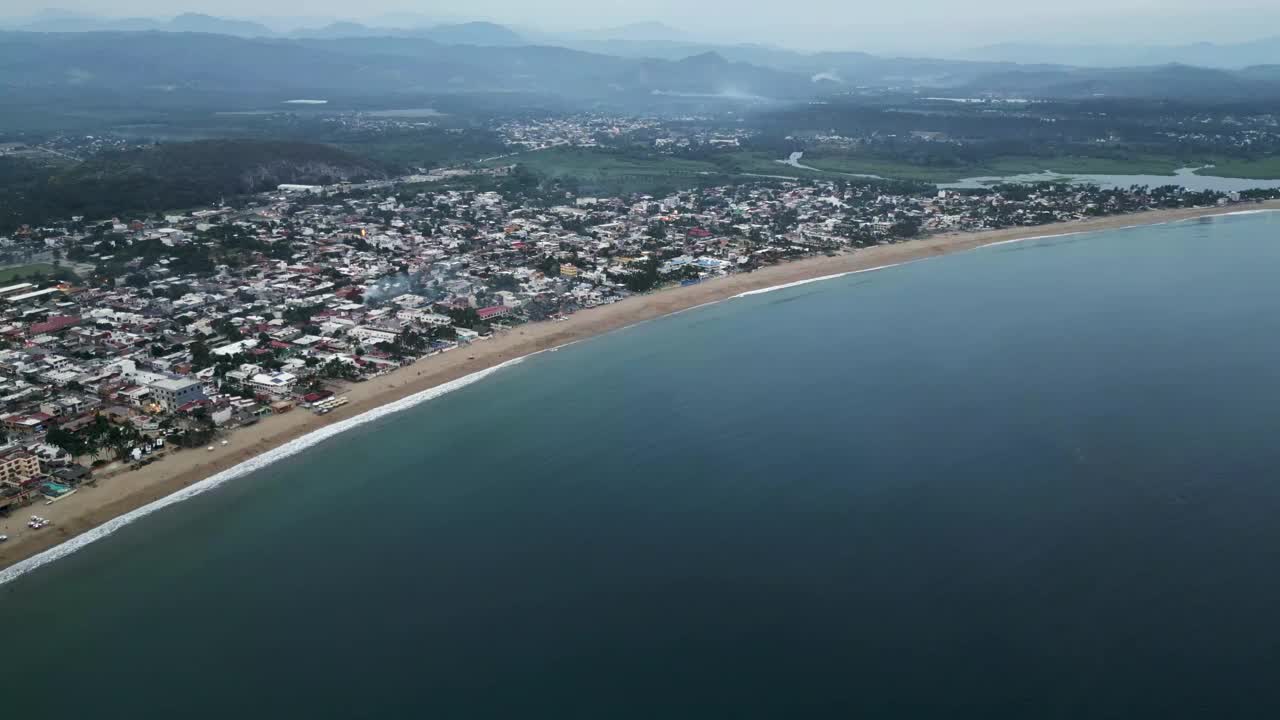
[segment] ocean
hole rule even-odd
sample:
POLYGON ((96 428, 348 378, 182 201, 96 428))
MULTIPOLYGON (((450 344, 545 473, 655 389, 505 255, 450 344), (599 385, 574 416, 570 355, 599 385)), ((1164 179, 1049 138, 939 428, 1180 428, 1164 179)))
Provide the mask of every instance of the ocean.
POLYGON ((5 717, 724 718, 835 717, 949 718, 1268 717, 1280 710, 1275 672, 1280 656, 1280 442, 1280 245, 1275 214, 1230 217, 1014 243, 736 298, 537 355, 428 401, 374 419, 139 520, 0 587, 0 684, 5 717))

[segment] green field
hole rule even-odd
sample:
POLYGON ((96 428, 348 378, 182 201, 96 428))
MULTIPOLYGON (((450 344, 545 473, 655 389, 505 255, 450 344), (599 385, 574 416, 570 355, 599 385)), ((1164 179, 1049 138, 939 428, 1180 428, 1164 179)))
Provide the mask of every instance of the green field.
POLYGON ((1200 170, 1196 174, 1210 176, 1240 178, 1249 179, 1280 179, 1280 157, 1268 157, 1254 160, 1221 159, 1213 162, 1213 167, 1200 170))
POLYGON ((529 152, 510 159, 500 160, 496 164, 514 161, 524 165, 533 171, 556 177, 585 177, 636 174, 654 175, 710 173, 716 169, 712 163, 657 155, 643 157, 587 148, 571 147, 558 147, 529 152))
POLYGON ((647 192, 654 193, 706 184, 721 176, 718 168, 710 162, 687 160, 657 155, 645 157, 584 148, 558 147, 523 154, 494 161, 493 165, 516 163, 537 174, 573 185, 585 192, 629 193, 634 192, 647 192))
POLYGON ((488 165, 518 164, 537 174, 575 184, 580 190, 618 193, 641 192, 654 193, 736 180, 747 181, 754 175, 781 177, 813 178, 830 177, 824 174, 793 168, 757 153, 741 152, 727 152, 708 159, 690 159, 654 154, 648 156, 592 148, 558 147, 490 161, 488 165))
POLYGON ((944 166, 928 166, 872 157, 852 155, 816 155, 811 157, 807 152, 801 163, 832 172, 868 174, 891 178, 939 183, 953 182, 972 177, 1005 176, 1048 171, 1064 174, 1135 174, 1168 175, 1188 164, 1173 158, 1145 155, 1135 155, 1128 158, 1061 156, 1048 158, 1012 156, 994 158, 980 163, 944 166))
POLYGON ((29 280, 34 274, 46 278, 57 278, 76 279, 75 273, 64 267, 58 267, 44 262, 27 265, 4 268, 0 268, 0 284, 11 284, 29 280))
MULTIPOLYGON (((1067 155, 1051 157, 1003 156, 977 163, 943 166, 926 166, 898 160, 852 154, 806 154, 800 162, 818 171, 795 168, 757 151, 728 151, 703 159, 687 159, 655 154, 625 153, 593 148, 558 147, 490 161, 490 165, 517 163, 538 174, 566 182, 585 192, 620 193, 639 192, 656 193, 716 183, 749 181, 755 176, 792 177, 799 179, 839 179, 843 173, 931 183, 948 183, 974 177, 1000 177, 1049 171, 1065 175, 1085 174, 1106 175, 1172 175, 1177 169, 1211 162, 1137 153, 1126 157, 1098 157, 1067 155)), ((1258 179, 1280 178, 1280 157, 1251 161, 1223 160, 1200 174, 1258 179)))

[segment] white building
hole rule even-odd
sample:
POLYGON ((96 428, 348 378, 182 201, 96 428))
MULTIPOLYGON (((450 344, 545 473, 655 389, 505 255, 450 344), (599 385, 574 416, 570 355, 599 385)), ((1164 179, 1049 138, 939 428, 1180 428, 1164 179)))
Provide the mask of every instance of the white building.
POLYGON ((355 340, 371 344, 386 343, 391 343, 395 341, 398 336, 398 333, 386 330, 360 326, 350 329, 347 336, 355 340))
POLYGON ((289 395, 297 381, 297 376, 286 372, 277 372, 269 374, 260 373, 253 376, 249 381, 254 390, 264 391, 276 397, 284 397, 289 395))
POLYGON ((202 382, 192 379, 164 379, 148 384, 151 398, 164 407, 165 411, 171 413, 190 402, 205 398, 202 382))

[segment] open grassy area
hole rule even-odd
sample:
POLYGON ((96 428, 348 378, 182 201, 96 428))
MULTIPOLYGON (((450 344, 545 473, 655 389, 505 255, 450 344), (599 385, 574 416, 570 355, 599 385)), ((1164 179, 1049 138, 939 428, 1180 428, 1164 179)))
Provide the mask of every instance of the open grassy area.
POLYGON ((485 164, 494 165, 517 163, 538 174, 576 183, 583 191, 634 192, 656 192, 735 180, 748 181, 754 176, 810 178, 831 178, 829 174, 790 167, 762 154, 743 151, 719 154, 706 160, 695 160, 655 154, 648 156, 625 154, 592 148, 558 147, 495 160, 485 164))
POLYGON ((47 278, 57 278, 76 279, 75 273, 64 267, 59 267, 45 263, 32 264, 5 268, 0 268, 0 285, 7 285, 26 281, 35 275, 47 278))
POLYGON ((1214 162, 1213 167, 1199 170, 1197 174, 1210 176, 1252 179, 1280 179, 1280 157, 1269 157, 1253 160, 1221 159, 1214 162))
POLYGON ((659 192, 707 184, 724 178, 724 170, 712 162, 682 159, 659 155, 648 156, 627 155, 589 148, 557 147, 497 160, 495 164, 517 163, 540 175, 572 183, 585 192, 627 193, 632 192, 659 192))
POLYGON ((904 162, 856 155, 816 155, 812 157, 807 153, 801 162, 806 165, 834 172, 878 175, 882 177, 940 183, 954 182, 973 177, 1004 176, 1049 171, 1064 174, 1132 174, 1169 175, 1187 164, 1174 158, 1144 155, 1137 155, 1127 158, 1064 156, 1049 158, 1010 156, 995 158, 981 163, 940 167, 917 165, 904 162))
MULTIPOLYGON (((789 166, 763 153, 743 150, 727 151, 704 160, 685 159, 662 155, 623 154, 595 148, 558 147, 496 160, 489 164, 519 163, 538 174, 575 183, 583 192, 660 192, 726 181, 749 181, 754 176, 794 177, 801 179, 838 179, 842 173, 933 183, 948 183, 974 177, 999 177, 1050 171, 1065 175, 1172 175, 1176 170, 1213 161, 1195 162, 1168 156, 1136 154, 1126 157, 1094 157, 1074 155, 1051 157, 1011 156, 998 157, 979 163, 951 166, 927 166, 855 154, 805 154, 800 163, 818 169, 814 171, 789 166)), ((1223 160, 1201 174, 1260 179, 1280 178, 1280 157, 1250 161, 1223 160)))
POLYGON ((573 147, 557 147, 529 152, 498 163, 516 161, 534 171, 554 177, 571 177, 578 178, 601 177, 635 174, 654 175, 695 174, 715 172, 716 168, 712 163, 655 155, 650 157, 630 156, 597 149, 573 147))

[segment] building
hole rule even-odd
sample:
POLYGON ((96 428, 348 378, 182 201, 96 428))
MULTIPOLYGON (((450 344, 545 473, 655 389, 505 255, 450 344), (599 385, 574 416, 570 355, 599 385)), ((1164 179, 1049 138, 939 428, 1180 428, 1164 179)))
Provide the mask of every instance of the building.
POLYGON ((200 381, 189 379, 164 379, 151 383, 148 387, 152 399, 164 408, 165 412, 172 413, 181 407, 191 402, 206 398, 200 381))
POLYGON ((46 288, 48 289, 34 291, 15 295, 6 296, 5 300, 12 303, 18 303, 47 297, 62 292, 57 288, 46 288))
POLYGON ((449 316, 436 313, 423 313, 416 318, 419 322, 434 327, 447 327, 452 324, 452 320, 449 316))
POLYGON ((385 343, 394 343, 398 337, 398 333, 388 330, 361 326, 353 328, 348 331, 348 337, 358 341, 365 342, 372 344, 385 343))
POLYGON ((31 291, 36 287, 31 283, 21 283, 0 288, 0 296, 9 296, 15 293, 31 291))
POLYGON ((291 393, 298 377, 288 372, 276 372, 271 374, 261 373, 255 374, 250 380, 250 384, 255 391, 265 392, 276 397, 286 397, 291 393))
POLYGON ((38 458, 21 448, 16 448, 0 453, 0 484, 20 485, 25 481, 41 474, 38 458))
POLYGON ((33 323, 28 329, 28 335, 33 336, 57 333, 80 324, 82 320, 80 316, 54 316, 43 322, 33 323))
POLYGON ((477 315, 481 321, 488 321, 498 319, 510 315, 513 308, 506 306, 492 306, 478 309, 477 315))

